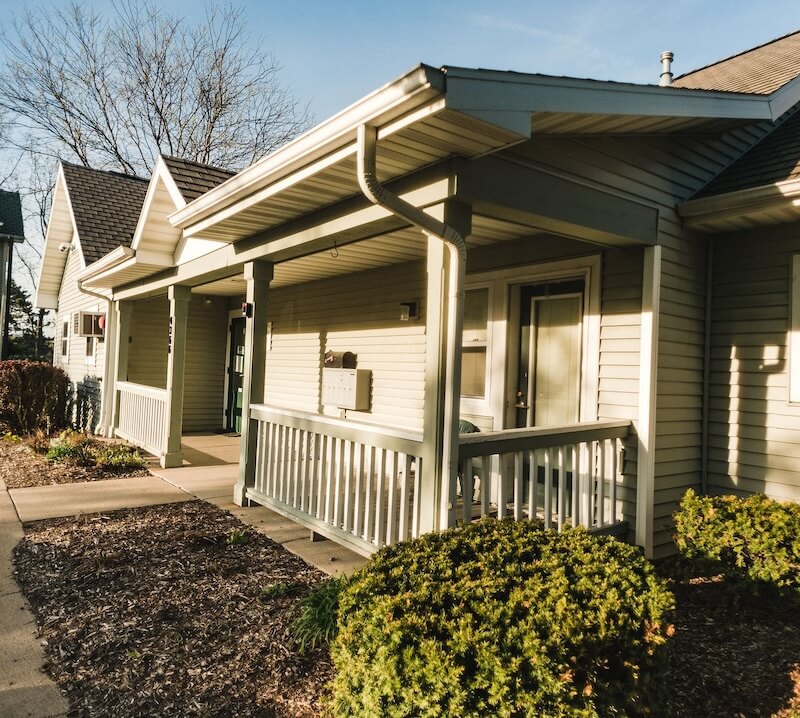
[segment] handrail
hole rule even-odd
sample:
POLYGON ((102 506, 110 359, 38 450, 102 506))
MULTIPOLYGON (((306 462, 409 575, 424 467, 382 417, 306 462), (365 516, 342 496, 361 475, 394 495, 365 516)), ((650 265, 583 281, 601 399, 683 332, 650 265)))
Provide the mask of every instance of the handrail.
POLYGON ((492 455, 547 448, 557 445, 566 445, 605 439, 627 438, 633 424, 629 419, 619 421, 598 421, 537 428, 521 428, 488 432, 483 432, 461 435, 459 443, 459 458, 464 459, 492 455))
POLYGON ((158 400, 165 400, 166 396, 166 389, 152 386, 123 381, 117 381, 116 386, 118 391, 145 397, 149 397, 158 400))
POLYGON ((326 433, 333 429, 337 437, 346 441, 367 443, 378 437, 383 448, 403 453, 415 455, 419 452, 423 439, 422 433, 407 431, 388 427, 341 419, 298 410, 285 409, 261 404, 253 404, 250 408, 250 417, 260 421, 278 421, 290 428, 319 433, 326 433))

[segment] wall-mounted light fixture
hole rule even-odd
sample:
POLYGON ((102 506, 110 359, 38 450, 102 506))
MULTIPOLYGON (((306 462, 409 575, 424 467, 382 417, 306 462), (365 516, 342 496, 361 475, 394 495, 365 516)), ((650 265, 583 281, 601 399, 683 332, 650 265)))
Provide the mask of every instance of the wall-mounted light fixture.
POLYGON ((400 315, 400 320, 403 321, 415 320, 419 319, 419 301, 408 301, 400 303, 401 310, 400 315))

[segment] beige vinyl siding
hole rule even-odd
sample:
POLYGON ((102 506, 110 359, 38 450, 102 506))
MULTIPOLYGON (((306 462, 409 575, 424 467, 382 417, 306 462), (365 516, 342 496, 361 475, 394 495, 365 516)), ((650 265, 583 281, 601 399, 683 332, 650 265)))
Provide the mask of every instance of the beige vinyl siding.
POLYGON ((80 429, 95 430, 100 417, 105 356, 105 340, 91 339, 93 350, 91 356, 87 357, 87 338, 73 334, 73 315, 81 311, 106 313, 106 302, 80 292, 76 276, 84 269, 79 250, 70 250, 67 259, 59 293, 54 342, 54 363, 66 372, 72 384, 73 406, 73 421, 80 429), (66 321, 68 325, 68 355, 61 355, 63 332, 63 325, 66 321))
POLYGON ((167 298, 163 296, 134 302, 130 322, 130 331, 127 380, 134 383, 161 388, 166 388, 168 329, 169 306, 167 298))
POLYGON ((709 431, 709 490, 716 493, 739 493, 762 492, 776 499, 800 500, 800 406, 789 403, 789 361, 787 341, 790 324, 792 254, 800 252, 800 223, 718 236, 715 240, 709 431))
POLYGON ((193 296, 189 306, 187 325, 187 344, 186 348, 183 426, 184 432, 222 429, 225 404, 224 393, 228 323, 228 312, 226 298, 210 297, 210 304, 205 303, 204 298, 193 296))
POLYGON ((271 349, 267 353, 266 374, 266 402, 274 406, 339 415, 337 407, 320 407, 321 368, 326 350, 353 352, 357 357, 357 367, 372 371, 371 408, 366 412, 348 411, 347 417, 355 420, 422 431, 425 369, 425 319, 400 321, 400 302, 420 300, 424 317, 425 287, 425 268, 420 261, 389 268, 364 272, 271 291, 269 315, 273 324, 271 349))
MULTIPOLYGON (((224 400, 225 355, 227 336, 227 301, 222 298, 213 298, 211 304, 205 304, 201 297, 192 297, 188 310, 186 355, 184 369, 184 393, 183 432, 214 430, 221 428, 223 422, 224 400)), ((128 381, 163 388, 166 384, 169 304, 165 296, 152 299, 135 302, 131 319, 128 372, 128 381)))
MULTIPOLYGON (((699 486, 701 465, 703 349, 705 297, 705 240, 684 230, 675 209, 677 203, 690 197, 761 136, 768 128, 765 124, 746 127, 716 139, 671 136, 538 138, 510 151, 522 159, 554 172, 657 208, 659 212, 658 241, 662 248, 661 299, 659 315, 659 344, 657 374, 654 509, 654 555, 658 556, 673 552, 670 518, 676 501, 687 487, 699 486)), ((640 368, 629 364, 634 354, 622 351, 618 360, 607 347, 606 362, 615 362, 616 380, 626 378, 633 383, 640 368)), ((601 406, 612 412, 626 397, 612 399, 607 367, 601 369, 601 406)), ((609 338, 609 320, 604 319, 605 338, 609 338)))

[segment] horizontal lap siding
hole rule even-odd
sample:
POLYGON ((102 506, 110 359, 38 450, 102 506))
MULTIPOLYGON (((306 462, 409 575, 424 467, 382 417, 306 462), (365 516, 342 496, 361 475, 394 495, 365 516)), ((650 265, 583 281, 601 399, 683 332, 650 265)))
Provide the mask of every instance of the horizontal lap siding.
POLYGON ((715 244, 709 434, 709 490, 718 493, 740 493, 761 492, 778 499, 800 500, 800 407, 789 404, 789 358, 787 341, 790 324, 792 254, 800 252, 800 223, 778 228, 765 228, 718 237, 715 244))
POLYGON ((83 311, 104 313, 108 310, 106 302, 81 292, 78 287, 77 275, 82 271, 83 267, 78 250, 70 250, 59 292, 54 339, 54 364, 66 372, 71 382, 73 404, 72 419, 78 428, 91 431, 96 429, 100 417, 105 354, 105 340, 92 339, 93 351, 92 356, 86 356, 87 338, 73 334, 72 314, 83 311), (63 337, 63 325, 65 321, 69 323, 68 340, 68 354, 61 356, 61 341, 63 337))
MULTIPOLYGON (((699 485, 701 468, 703 357, 705 298, 705 240, 683 230, 674 206, 692 195, 764 133, 765 127, 753 127, 719 138, 644 137, 638 138, 543 138, 513 151, 538 165, 654 207, 659 211, 658 241, 662 248, 661 303, 659 309, 659 332, 656 411, 654 513, 654 552, 657 556, 671 552, 671 514, 684 489, 699 485)), ((611 414, 637 412, 639 367, 634 348, 638 336, 629 325, 616 328, 611 304, 605 303, 602 325, 600 401, 599 412, 611 414)), ((603 288, 609 302, 624 286, 603 288)), ((641 284, 641 260, 635 271, 641 284)), ((631 456, 630 471, 635 466, 631 456)))
POLYGON ((130 322, 130 332, 127 381, 160 388, 166 388, 167 353, 169 305, 166 297, 158 297, 152 299, 134 302, 130 322))
POLYGON ((353 352, 357 357, 357 368, 372 371, 371 408, 366 412, 348 411, 346 416, 355 420, 413 430, 422 430, 425 368, 425 320, 400 321, 400 303, 406 301, 419 301, 424 316, 425 290, 425 267, 420 261, 389 268, 364 272, 275 290, 270 293, 269 317, 272 324, 272 339, 266 362, 266 402, 281 407, 338 415, 338 408, 320 406, 321 368, 326 350, 353 352))
POLYGON ((193 297, 188 308, 183 417, 183 432, 216 430, 223 426, 224 390, 228 318, 227 301, 223 298, 211 297, 207 304, 198 297, 193 297))

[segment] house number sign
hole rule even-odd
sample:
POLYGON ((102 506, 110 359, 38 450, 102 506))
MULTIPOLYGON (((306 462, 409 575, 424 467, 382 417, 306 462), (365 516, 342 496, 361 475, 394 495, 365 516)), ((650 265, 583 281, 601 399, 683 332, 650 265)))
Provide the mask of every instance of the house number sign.
POLYGON ((172 347, 173 331, 173 318, 174 317, 170 316, 168 326, 168 354, 172 353, 171 352, 172 347))

